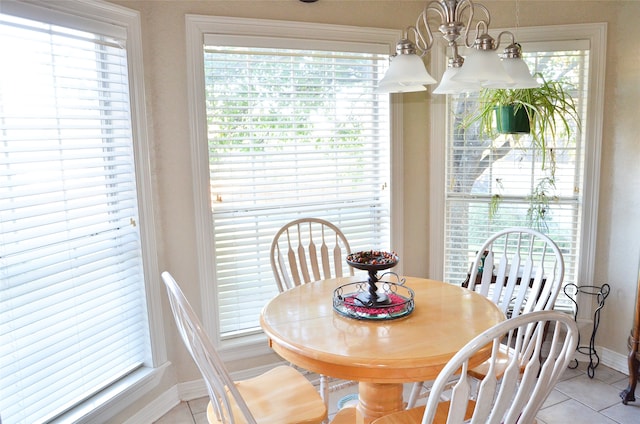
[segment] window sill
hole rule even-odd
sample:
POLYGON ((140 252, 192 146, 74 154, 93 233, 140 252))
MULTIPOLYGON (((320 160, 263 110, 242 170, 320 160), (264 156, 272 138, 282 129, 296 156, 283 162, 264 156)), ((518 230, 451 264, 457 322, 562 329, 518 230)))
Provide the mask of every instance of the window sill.
POLYGON ((108 388, 102 391, 50 422, 51 424, 72 423, 90 423, 107 422, 146 393, 156 387, 167 368, 171 363, 167 362, 157 368, 143 367, 133 372, 108 388))

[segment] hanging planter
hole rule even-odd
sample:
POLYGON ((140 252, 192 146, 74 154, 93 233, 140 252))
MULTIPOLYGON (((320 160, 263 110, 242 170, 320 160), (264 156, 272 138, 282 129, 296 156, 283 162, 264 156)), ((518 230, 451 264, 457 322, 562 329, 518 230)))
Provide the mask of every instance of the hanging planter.
POLYGON ((559 81, 548 81, 540 74, 536 74, 537 79, 541 82, 540 86, 535 88, 513 89, 482 89, 479 96, 478 109, 471 113, 463 119, 462 125, 466 127, 474 123, 479 123, 479 130, 481 134, 489 135, 497 133, 517 134, 530 133, 532 141, 542 157, 542 168, 548 165, 553 168, 553 157, 547 154, 547 139, 553 140, 562 133, 565 137, 569 137, 573 130, 569 122, 573 121, 580 127, 579 117, 574 100, 559 81), (514 108, 517 114, 523 114, 519 119, 529 122, 529 130, 524 127, 509 128, 504 126, 503 117, 508 118, 514 114, 501 111, 501 107, 514 108))
POLYGON ((514 105, 501 105, 494 108, 496 119, 496 125, 498 133, 505 134, 526 134, 530 133, 530 122, 527 110, 523 107, 517 107, 514 105))

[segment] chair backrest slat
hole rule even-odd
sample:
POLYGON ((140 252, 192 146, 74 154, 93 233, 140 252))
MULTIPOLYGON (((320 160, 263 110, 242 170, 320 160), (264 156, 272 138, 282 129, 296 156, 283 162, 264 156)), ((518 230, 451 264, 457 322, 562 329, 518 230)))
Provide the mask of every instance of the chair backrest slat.
POLYGON ((300 270, 301 278, 301 282, 307 282, 311 280, 309 272, 308 261, 309 259, 316 260, 313 258, 307 257, 306 251, 302 239, 302 233, 303 229, 300 228, 300 224, 298 224, 297 238, 298 240, 298 258, 300 270))
MULTIPOLYGON (((321 278, 318 261, 317 259, 318 257, 317 247, 315 242, 313 238, 313 233, 310 228, 309 247, 309 259, 310 259, 313 276, 313 280, 320 280, 321 278)), ((308 224, 311 225, 311 223, 308 224)))
POLYGON ((321 256, 321 260, 324 278, 327 279, 332 278, 332 276, 329 259, 329 249, 326 238, 324 224, 321 228, 322 239, 321 256))
POLYGON ((288 251, 288 261, 291 279, 296 287, 301 284, 300 272, 299 272, 297 259, 295 251, 291 243, 291 239, 288 229, 286 232, 287 237, 288 251))

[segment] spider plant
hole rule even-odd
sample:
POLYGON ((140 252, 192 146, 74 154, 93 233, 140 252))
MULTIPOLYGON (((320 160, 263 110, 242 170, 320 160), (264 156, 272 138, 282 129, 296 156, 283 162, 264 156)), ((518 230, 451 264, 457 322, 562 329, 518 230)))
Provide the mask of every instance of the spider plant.
POLYGON ((552 176, 543 178, 540 180, 529 197, 529 207, 527 211, 527 217, 529 224, 531 227, 543 232, 547 229, 546 219, 550 211, 550 205, 551 201, 558 200, 558 197, 552 194, 555 189, 555 178, 552 176))
POLYGON ((571 121, 575 122, 578 128, 580 124, 580 119, 573 98, 560 81, 548 81, 538 72, 535 77, 541 82, 540 87, 524 89, 482 89, 479 95, 479 108, 473 113, 463 120, 463 127, 479 121, 480 132, 487 135, 495 135, 495 109, 500 106, 512 105, 515 113, 521 109, 525 110, 530 122, 530 131, 534 145, 541 155, 543 170, 547 162, 547 139, 554 140, 558 137, 563 136, 570 137, 573 131, 571 121))

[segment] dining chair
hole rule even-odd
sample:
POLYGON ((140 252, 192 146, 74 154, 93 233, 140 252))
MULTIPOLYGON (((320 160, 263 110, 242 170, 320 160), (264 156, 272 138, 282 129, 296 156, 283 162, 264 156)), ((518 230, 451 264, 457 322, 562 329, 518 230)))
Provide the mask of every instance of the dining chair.
POLYGON ((304 218, 291 221, 278 230, 272 241, 270 252, 271 267, 280 292, 287 290, 305 283, 322 279, 329 279, 354 274, 353 268, 346 264, 346 256, 351 253, 350 247, 346 237, 338 227, 328 221, 317 218, 304 218))
MULTIPOLYGON (((469 271, 468 277, 463 286, 488 298, 496 304, 509 319, 528 312, 553 309, 556 300, 564 279, 564 261, 562 253, 554 241, 544 234, 532 229, 513 227, 495 233, 487 239, 478 251, 469 271)), ((408 409, 414 408, 418 400, 428 394, 428 388, 424 382, 413 384, 407 404, 408 409)), ((475 370, 479 377, 483 375, 486 363, 475 370)))
POLYGON ((207 409, 207 416, 209 423, 236 424, 296 424, 300 423, 319 424, 327 418, 327 410, 325 404, 313 385, 305 377, 292 367, 286 366, 278 366, 254 378, 236 382, 232 380, 222 360, 204 330, 200 321, 173 277, 166 271, 160 274, 166 287, 171 307, 178 330, 187 349, 203 376, 210 400, 207 409))
MULTIPOLYGON (((351 251, 347 238, 337 226, 325 220, 317 218, 302 218, 286 223, 275 235, 271 245, 270 254, 271 266, 279 291, 283 292, 299 285, 320 280, 354 275, 354 269, 346 264, 346 257, 351 251)), ((329 393, 357 384, 356 382, 330 378, 324 375, 320 375, 320 394, 328 406, 329 393)))
POLYGON ((556 311, 537 311, 523 314, 504 321, 483 332, 469 342, 449 360, 434 381, 426 405, 394 413, 374 420, 372 424, 400 424, 417 423, 426 424, 439 423, 456 424, 465 422, 499 424, 533 424, 539 410, 573 357, 578 341, 578 327, 570 315, 556 311), (488 373, 478 382, 470 373, 472 359, 486 349, 490 349, 488 373), (512 347, 513 355, 508 356, 506 364, 500 364, 503 360, 502 348, 505 344, 512 347), (544 342, 547 329, 554 331, 550 342, 544 342), (459 374, 455 385, 449 389, 450 381, 454 374, 459 374), (475 400, 470 394, 475 391, 475 400), (443 397, 450 399, 442 402, 443 397))

